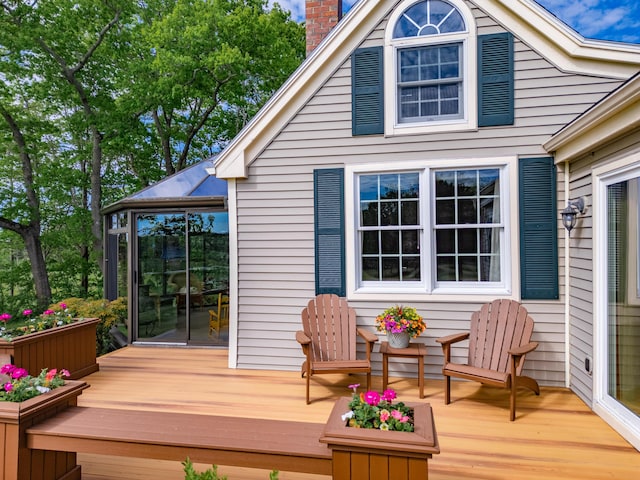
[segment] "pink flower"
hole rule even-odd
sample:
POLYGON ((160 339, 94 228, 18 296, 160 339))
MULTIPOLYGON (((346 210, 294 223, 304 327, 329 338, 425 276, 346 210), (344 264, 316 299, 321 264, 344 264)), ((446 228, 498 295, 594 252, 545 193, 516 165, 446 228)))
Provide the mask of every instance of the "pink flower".
POLYGON ((4 364, 0 369, 0 374, 4 374, 11 375, 11 372, 16 368, 14 365, 10 364, 4 364))
POLYGON ((405 423, 409 422, 410 418, 411 417, 404 415, 406 416, 404 416, 400 419, 400 423, 405 423))
POLYGON ((43 312, 43 315, 51 315, 55 313, 53 310, 49 309, 48 309, 43 312))
POLYGON ((380 421, 383 422, 387 422, 388 418, 389 420, 390 415, 389 411, 385 409, 384 409, 380 411, 380 421))
POLYGON ((10 383, 5 383, 3 387, 5 391, 7 391, 8 392, 13 390, 13 385, 10 383))
POLYGON ((64 377, 70 377, 70 373, 67 369, 63 369, 60 371, 60 375, 64 377))
POLYGON ((15 368, 11 373, 12 378, 17 379, 19 379, 27 376, 28 374, 27 370, 23 368, 15 368))
POLYGON ((381 398, 379 394, 377 392, 373 391, 369 391, 365 393, 364 397, 364 401, 368 404, 372 406, 377 406, 380 402, 381 398))
POLYGON ((7 313, 4 313, 0 315, 0 321, 5 322, 5 323, 13 317, 11 315, 7 313))
POLYGON ((67 307, 68 306, 64 303, 60 303, 59 305, 62 310, 65 310, 67 307))
POLYGON ((398 410, 393 410, 391 413, 391 415, 394 419, 399 420, 401 420, 403 416, 402 412, 401 412, 398 410))
POLYGON ((396 398, 396 392, 392 389, 388 389, 383 392, 382 399, 385 401, 390 402, 396 398))
POLYGON ((26 309, 21 313, 25 316, 28 316, 32 314, 34 312, 30 309, 26 309))
POLYGON ((46 381, 50 381, 55 377, 57 373, 57 369, 52 369, 48 371, 45 376, 46 381))
POLYGON ((355 393, 357 389, 360 385, 361 384, 352 384, 348 386, 348 388, 353 390, 354 392, 355 393))

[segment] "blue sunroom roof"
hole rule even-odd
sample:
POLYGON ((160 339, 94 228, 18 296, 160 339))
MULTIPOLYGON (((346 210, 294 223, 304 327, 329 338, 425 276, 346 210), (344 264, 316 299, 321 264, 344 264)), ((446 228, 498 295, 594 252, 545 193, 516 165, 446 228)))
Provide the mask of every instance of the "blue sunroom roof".
POLYGON ((147 199, 197 197, 227 196, 227 182, 207 173, 207 168, 212 167, 213 163, 211 159, 207 159, 184 169, 130 196, 128 200, 147 199))

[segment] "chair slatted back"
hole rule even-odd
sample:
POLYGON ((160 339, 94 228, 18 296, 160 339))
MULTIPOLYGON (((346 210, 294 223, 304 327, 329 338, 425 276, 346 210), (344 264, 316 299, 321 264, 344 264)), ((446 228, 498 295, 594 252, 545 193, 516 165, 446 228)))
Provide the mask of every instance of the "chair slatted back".
POLYGON ((347 301, 334 294, 322 294, 309 301, 308 305, 302 312, 302 324, 305 334, 311 338, 312 361, 356 360, 356 314, 354 309, 348 306, 347 301))
MULTIPOLYGON (((500 372, 507 372, 509 359, 508 350, 529 343, 532 335, 534 323, 532 318, 528 314, 526 308, 516 301, 500 299, 482 306, 480 310, 472 313, 471 322, 468 365, 476 367, 489 369, 500 372)), ((517 373, 521 373, 524 362, 520 362, 517 373)))

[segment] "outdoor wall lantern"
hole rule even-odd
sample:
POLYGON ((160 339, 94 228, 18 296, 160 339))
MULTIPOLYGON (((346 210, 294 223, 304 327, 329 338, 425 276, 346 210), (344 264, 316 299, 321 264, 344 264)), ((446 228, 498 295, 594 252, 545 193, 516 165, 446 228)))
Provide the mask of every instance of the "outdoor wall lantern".
POLYGON ((584 214, 586 209, 585 206, 585 202, 583 197, 575 200, 569 200, 566 208, 561 211, 562 222, 564 226, 567 230, 570 236, 571 230, 575 227, 578 214, 584 214))

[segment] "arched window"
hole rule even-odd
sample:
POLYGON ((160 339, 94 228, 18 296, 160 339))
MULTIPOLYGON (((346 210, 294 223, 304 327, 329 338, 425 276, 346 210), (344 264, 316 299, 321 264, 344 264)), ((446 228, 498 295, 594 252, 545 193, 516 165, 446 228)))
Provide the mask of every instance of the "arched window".
POLYGON ((475 126, 475 102, 469 101, 475 98, 475 25, 468 9, 461 0, 422 0, 417 2, 408 0, 400 5, 389 21, 386 37, 386 63, 394 67, 387 70, 386 87, 395 94, 388 96, 387 111, 396 113, 388 120, 387 131, 396 133, 435 128, 445 129, 475 126))

